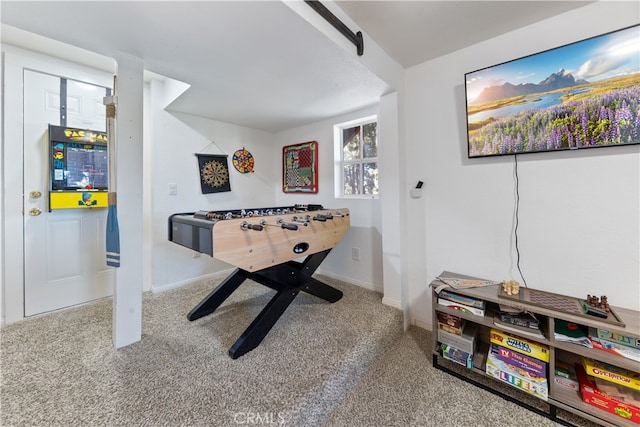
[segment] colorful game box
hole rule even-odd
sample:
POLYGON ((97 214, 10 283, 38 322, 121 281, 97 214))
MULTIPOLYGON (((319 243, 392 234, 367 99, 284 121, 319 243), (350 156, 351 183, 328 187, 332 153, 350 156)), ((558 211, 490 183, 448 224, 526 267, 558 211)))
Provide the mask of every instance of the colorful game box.
POLYGON ((492 327, 490 335, 490 341, 493 343, 540 360, 545 362, 549 362, 550 356, 549 351, 549 347, 543 344, 539 343, 493 328, 492 327))
POLYGON ((462 312, 482 316, 484 316, 485 310, 452 301, 439 297, 438 298, 438 304, 454 309, 459 310, 462 312))
POLYGON ((446 359, 454 362, 466 367, 466 368, 471 369, 473 368, 473 354, 467 353, 452 346, 445 344, 441 344, 442 356, 446 359))
POLYGON ((580 364, 576 364, 575 368, 580 385, 580 389, 582 400, 586 403, 636 423, 640 423, 640 408, 623 402, 599 390, 596 385, 594 379, 589 377, 586 373, 584 369, 580 364))
POLYGON ((602 362, 586 358, 582 359, 584 369, 588 375, 606 380, 618 384, 637 390, 640 390, 640 374, 615 366, 602 362))
POLYGON ((464 320, 457 316, 452 315, 447 313, 440 312, 436 312, 437 314, 438 322, 449 325, 450 326, 454 328, 462 328, 464 321, 464 320))
POLYGON ((504 347, 499 346, 495 344, 491 344, 490 349, 490 354, 496 358, 509 366, 515 371, 524 376, 539 379, 547 379, 548 365, 547 363, 520 353, 504 347))
POLYGON ((494 353, 489 353, 487 358, 486 367, 486 372, 488 375, 546 401, 548 398, 549 386, 546 378, 533 378, 528 376, 513 369, 513 367, 501 360, 494 353))
POLYGON ((632 348, 640 349, 640 338, 625 335, 609 331, 605 329, 599 328, 597 330, 597 336, 602 339, 613 342, 616 342, 632 348))
POLYGON ((596 328, 589 328, 589 338, 592 343, 594 348, 601 350, 640 362, 640 348, 628 346, 617 341, 612 341, 599 337, 596 328))
POLYGON ((462 335, 463 328, 458 328, 452 327, 447 324, 442 323, 438 321, 438 327, 439 329, 452 334, 460 336, 462 335))

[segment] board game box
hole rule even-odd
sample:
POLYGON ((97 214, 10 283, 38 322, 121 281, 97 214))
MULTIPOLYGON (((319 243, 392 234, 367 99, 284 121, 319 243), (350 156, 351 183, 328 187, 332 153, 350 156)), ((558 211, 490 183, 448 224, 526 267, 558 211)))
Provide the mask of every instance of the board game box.
POLYGON ((579 390, 579 384, 577 376, 574 369, 573 364, 570 364, 561 360, 556 360, 554 370, 555 375, 554 377, 555 383, 563 387, 569 388, 573 390, 579 390))
POLYGON ((589 375, 631 388, 636 390, 640 390, 640 374, 612 365, 599 361, 594 360, 587 358, 583 358, 582 362, 585 372, 589 375))
POLYGON ((575 368, 580 385, 580 391, 582 400, 586 403, 628 420, 632 421, 636 423, 640 423, 640 408, 621 401, 599 390, 594 380, 587 375, 584 369, 580 364, 576 363, 575 368))
POLYGON ((461 336, 463 328, 462 327, 458 328, 456 328, 444 323, 438 322, 438 327, 439 329, 452 334, 456 335, 461 336))
POLYGON ((496 358, 508 365, 513 370, 526 377, 540 379, 547 379, 548 365, 547 363, 520 353, 491 343, 490 349, 490 353, 496 358))
POLYGON ((640 362, 640 348, 628 346, 617 341, 612 341, 599 337, 596 328, 589 327, 589 338, 593 345, 593 347, 610 353, 640 362))
POLYGON ((466 367, 466 368, 471 369, 473 368, 473 354, 468 353, 449 345, 445 344, 441 344, 442 356, 446 359, 454 362, 466 367))
POLYGON ((493 328, 492 327, 490 335, 490 341, 495 344, 535 358, 545 362, 549 362, 550 356, 549 347, 543 344, 539 343, 493 328))
POLYGON ((508 364, 501 360, 493 353, 489 353, 487 358, 486 367, 486 373, 490 376, 519 389, 546 401, 548 398, 549 386, 546 378, 533 378, 526 375, 515 370, 508 364))
POLYGON ((438 322, 449 325, 450 326, 454 328, 461 328, 463 325, 463 320, 465 320, 457 316, 442 312, 436 312, 437 314, 438 322))
POLYGON ((531 315, 527 313, 500 313, 500 320, 503 322, 508 323, 522 327, 530 328, 536 330, 540 330, 540 322, 531 315))
POLYGON ((597 331, 597 336, 602 339, 613 342, 616 342, 629 347, 633 348, 640 349, 640 338, 625 335, 609 331, 609 330, 598 328, 597 331))
POLYGON ((485 310, 452 301, 439 297, 438 298, 438 304, 454 309, 458 310, 462 312, 482 316, 484 316, 485 310))
POLYGON ((485 301, 457 294, 443 289, 438 293, 439 297, 455 302, 469 306, 484 310, 485 308, 485 301))
POLYGON ((478 329, 478 325, 473 323, 467 323, 464 328, 461 336, 449 333, 438 328, 438 341, 443 344, 452 346, 466 353, 473 354, 476 347, 476 337, 478 329))

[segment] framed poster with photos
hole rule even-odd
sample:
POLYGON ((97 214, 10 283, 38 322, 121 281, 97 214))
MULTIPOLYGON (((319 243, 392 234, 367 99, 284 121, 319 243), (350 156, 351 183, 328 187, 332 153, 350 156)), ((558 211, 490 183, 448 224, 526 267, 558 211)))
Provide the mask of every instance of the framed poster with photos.
POLYGON ((283 193, 310 193, 314 194, 318 192, 318 143, 315 141, 306 142, 283 147, 283 193))

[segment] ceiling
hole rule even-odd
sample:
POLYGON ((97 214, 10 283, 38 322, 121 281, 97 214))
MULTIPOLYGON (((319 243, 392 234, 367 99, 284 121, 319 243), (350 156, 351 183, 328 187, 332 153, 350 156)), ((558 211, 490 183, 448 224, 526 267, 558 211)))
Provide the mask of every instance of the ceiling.
MULTIPOLYGON (((285 4, 277 1, 13 1, 1 0, 2 42, 37 50, 61 53, 81 47, 77 61, 100 61, 100 55, 110 58, 118 51, 142 58, 146 70, 189 84, 190 88, 169 106, 167 110, 185 113, 272 132, 281 131, 374 105, 382 95, 392 89, 358 61, 356 57, 339 47, 285 4), (26 37, 22 30, 64 43, 53 45, 39 37, 26 37)), ((397 63, 406 68, 589 3, 582 1, 337 1, 337 5, 358 25, 353 31, 361 30, 378 43, 397 63)))

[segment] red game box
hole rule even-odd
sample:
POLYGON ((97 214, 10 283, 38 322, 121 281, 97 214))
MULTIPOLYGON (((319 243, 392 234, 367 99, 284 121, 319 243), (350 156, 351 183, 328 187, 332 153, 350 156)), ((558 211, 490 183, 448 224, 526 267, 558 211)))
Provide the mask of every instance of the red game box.
POLYGON ((612 397, 602 392, 598 389, 594 380, 587 375, 582 365, 577 363, 575 366, 576 373, 579 381, 582 400, 586 403, 604 410, 608 412, 634 422, 640 423, 640 408, 623 402, 612 397))

